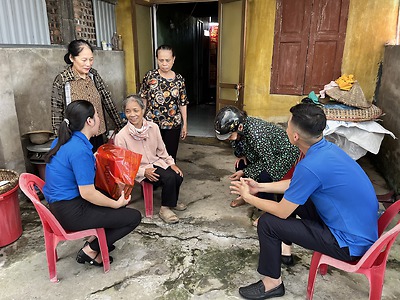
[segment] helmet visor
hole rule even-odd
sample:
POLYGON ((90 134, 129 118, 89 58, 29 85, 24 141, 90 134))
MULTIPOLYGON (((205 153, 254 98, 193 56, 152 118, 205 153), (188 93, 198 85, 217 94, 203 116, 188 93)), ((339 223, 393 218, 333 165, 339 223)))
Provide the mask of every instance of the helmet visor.
POLYGON ((225 140, 229 138, 231 136, 232 132, 230 132, 226 134, 220 134, 216 132, 216 137, 220 140, 225 140))

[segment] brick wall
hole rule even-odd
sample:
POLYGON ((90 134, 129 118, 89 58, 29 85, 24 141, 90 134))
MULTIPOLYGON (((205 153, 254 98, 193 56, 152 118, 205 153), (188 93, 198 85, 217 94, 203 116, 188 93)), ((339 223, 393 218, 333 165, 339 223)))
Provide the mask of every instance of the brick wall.
POLYGON ((93 45, 96 45, 96 35, 94 19, 92 1, 88 0, 73 0, 74 18, 76 34, 76 39, 84 39, 93 45))
POLYGON ((63 44, 63 40, 61 30, 61 14, 59 2, 58 0, 46 0, 46 3, 48 19, 51 45, 52 44, 63 44))
POLYGON ((96 44, 96 35, 93 10, 92 1, 90 0, 46 0, 47 13, 48 17, 51 44, 67 44, 71 41, 67 39, 84 39, 95 46, 96 44), (69 31, 68 29, 63 27, 63 17, 65 22, 70 21, 72 33, 72 37, 63 35, 63 30, 69 31))

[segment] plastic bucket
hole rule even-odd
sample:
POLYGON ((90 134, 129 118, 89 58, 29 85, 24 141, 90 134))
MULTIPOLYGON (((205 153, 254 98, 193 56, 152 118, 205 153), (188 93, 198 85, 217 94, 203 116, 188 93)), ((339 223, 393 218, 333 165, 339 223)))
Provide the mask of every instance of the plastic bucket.
POLYGON ((22 225, 19 205, 18 194, 18 183, 14 188, 0 195, 0 247, 5 246, 17 240, 22 234, 22 225))

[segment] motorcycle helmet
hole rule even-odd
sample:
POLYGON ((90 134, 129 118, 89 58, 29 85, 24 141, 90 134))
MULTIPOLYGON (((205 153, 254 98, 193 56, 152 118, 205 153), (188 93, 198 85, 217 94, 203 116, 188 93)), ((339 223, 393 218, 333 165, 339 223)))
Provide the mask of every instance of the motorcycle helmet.
POLYGON ((219 140, 224 140, 228 139, 230 135, 234 132, 238 130, 239 124, 243 124, 246 116, 245 113, 240 110, 236 107, 232 106, 226 106, 221 109, 216 116, 214 124, 216 135, 219 140))

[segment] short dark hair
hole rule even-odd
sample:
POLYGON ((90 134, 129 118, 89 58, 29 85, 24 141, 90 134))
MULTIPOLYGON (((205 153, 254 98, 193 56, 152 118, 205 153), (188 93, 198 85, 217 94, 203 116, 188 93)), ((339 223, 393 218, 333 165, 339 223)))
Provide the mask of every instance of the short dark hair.
POLYGON ((175 54, 173 48, 169 45, 161 45, 157 48, 156 52, 156 56, 158 59, 158 54, 159 50, 170 50, 172 53, 172 57, 175 57, 175 54))
POLYGON ((326 126, 326 117, 322 109, 314 104, 305 103, 301 103, 291 107, 290 111, 292 114, 291 122, 297 127, 304 133, 305 133, 311 137, 315 138, 321 136, 322 133, 326 126))
POLYGON ((81 39, 77 39, 79 40, 74 40, 68 44, 68 51, 65 55, 64 57, 64 61, 68 64, 72 64, 72 62, 69 57, 71 54, 73 58, 74 57, 78 56, 85 46, 89 48, 92 52, 94 51, 92 45, 91 47, 90 43, 85 40, 81 39))

